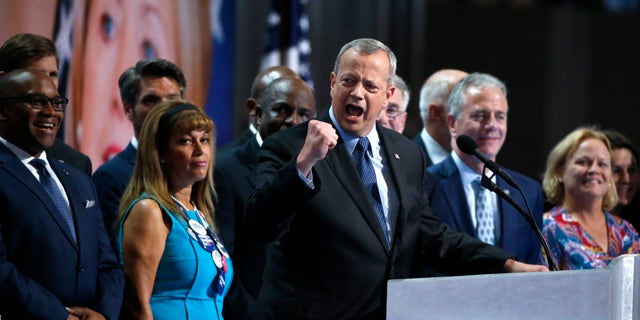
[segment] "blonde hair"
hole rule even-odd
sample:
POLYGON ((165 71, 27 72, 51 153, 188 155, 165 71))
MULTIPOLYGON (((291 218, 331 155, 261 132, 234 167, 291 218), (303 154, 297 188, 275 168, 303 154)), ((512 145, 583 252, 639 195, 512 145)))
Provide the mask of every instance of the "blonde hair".
MULTIPOLYGON (((577 149, 582 142, 588 139, 596 139, 602 141, 606 146, 611 157, 612 153, 609 141, 603 132, 593 127, 581 127, 576 129, 563 138, 552 150, 548 157, 542 185, 546 196, 549 201, 556 205, 561 205, 565 199, 564 187, 560 177, 562 173, 566 168, 567 162, 577 149)), ((617 192, 613 183, 611 183, 611 187, 607 189, 602 202, 602 210, 609 211, 614 208, 618 200, 617 192)))
MULTIPOLYGON (((162 206, 186 219, 185 215, 172 198, 169 189, 169 183, 166 168, 161 162, 160 158, 167 151, 169 137, 176 132, 186 132, 194 130, 201 130, 214 133, 214 122, 200 109, 186 100, 177 99, 175 100, 165 100, 154 107, 146 117, 142 126, 139 139, 139 145, 133 175, 121 198, 119 209, 120 215, 118 225, 124 214, 129 208, 130 204, 144 192, 155 198, 162 206)), ((195 182, 192 188, 191 199, 206 218, 211 226, 215 227, 213 216, 214 212, 213 198, 216 197, 213 179, 213 164, 215 160, 214 136, 211 136, 211 156, 205 179, 195 182)))

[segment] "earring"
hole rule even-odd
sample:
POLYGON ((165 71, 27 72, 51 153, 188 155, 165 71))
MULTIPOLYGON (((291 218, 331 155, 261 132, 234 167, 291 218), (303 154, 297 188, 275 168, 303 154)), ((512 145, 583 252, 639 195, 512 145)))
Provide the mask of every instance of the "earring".
POLYGON ((165 164, 165 160, 161 160, 160 162, 161 164, 165 164))

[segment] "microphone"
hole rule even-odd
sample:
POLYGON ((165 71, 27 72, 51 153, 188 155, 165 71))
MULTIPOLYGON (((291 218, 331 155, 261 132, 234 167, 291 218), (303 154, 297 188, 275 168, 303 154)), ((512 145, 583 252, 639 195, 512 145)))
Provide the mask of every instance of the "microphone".
POLYGON ((466 135, 461 135, 457 137, 456 142, 461 151, 467 154, 474 156, 478 159, 490 170, 502 178, 508 183, 516 189, 520 190, 519 186, 512 178, 509 174, 499 167, 498 167, 496 163, 489 159, 479 150, 476 142, 470 137, 466 135))
MULTIPOLYGON (((491 181, 492 180, 483 173, 481 176, 481 186, 497 194, 504 199, 515 208, 522 216, 527 222, 535 233, 538 240, 541 244, 543 248, 543 253, 545 254, 547 262, 548 262, 549 270, 556 271, 557 269, 552 259, 547 241, 544 238, 540 230, 537 226, 533 217, 531 213, 526 211, 504 190, 491 181)), ((526 203, 526 198, 523 196, 526 203)))

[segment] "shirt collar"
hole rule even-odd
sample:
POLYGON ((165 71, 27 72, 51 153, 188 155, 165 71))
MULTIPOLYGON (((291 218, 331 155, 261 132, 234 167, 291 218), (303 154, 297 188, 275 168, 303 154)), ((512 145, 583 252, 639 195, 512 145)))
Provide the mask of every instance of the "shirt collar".
POLYGON ((425 144, 426 148, 428 151, 430 157, 434 164, 442 161, 448 156, 448 152, 426 131, 426 128, 423 128, 420 136, 425 144))
MULTIPOLYGON (((451 152, 452 157, 457 168, 460 173, 463 185, 463 186, 470 185, 473 181, 478 179, 481 176, 478 174, 465 164, 461 159, 456 153, 453 149, 451 152)), ((495 174, 491 179, 495 184, 496 180, 495 174)), ((492 172, 487 169, 487 173, 490 177, 492 174, 492 172)))
MULTIPOLYGON (((35 158, 31 155, 25 151, 13 144, 8 141, 2 137, 0 137, 0 143, 4 144, 22 163, 29 168, 29 162, 35 158)), ((43 150, 38 159, 44 160, 47 166, 49 166, 49 163, 46 152, 47 151, 43 150)))
POLYGON ((134 138, 133 136, 130 142, 135 149, 137 150, 138 148, 139 143, 138 139, 134 136, 134 138))

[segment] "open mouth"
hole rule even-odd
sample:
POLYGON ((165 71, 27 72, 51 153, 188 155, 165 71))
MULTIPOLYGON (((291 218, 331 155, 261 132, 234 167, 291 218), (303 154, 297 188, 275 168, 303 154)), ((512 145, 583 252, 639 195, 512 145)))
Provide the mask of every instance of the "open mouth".
POLYGON ((55 126, 55 124, 50 122, 38 122, 33 125, 36 127, 36 128, 47 131, 54 130, 55 126))
POLYGON ((361 116, 364 112, 364 109, 358 106, 349 104, 349 105, 346 106, 346 111, 348 116, 351 117, 357 117, 361 116))

